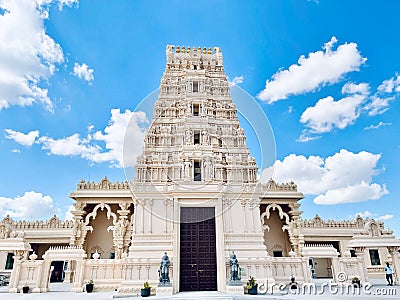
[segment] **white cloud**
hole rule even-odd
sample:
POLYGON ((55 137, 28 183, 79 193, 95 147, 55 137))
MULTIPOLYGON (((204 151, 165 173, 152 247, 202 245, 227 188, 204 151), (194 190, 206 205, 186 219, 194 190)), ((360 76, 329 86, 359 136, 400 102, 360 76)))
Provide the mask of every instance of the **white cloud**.
POLYGON ((232 81, 230 81, 228 82, 232 85, 237 85, 243 83, 244 79, 244 76, 242 75, 240 76, 238 76, 234 77, 232 81))
POLYGON ((357 216, 359 216, 363 218, 370 218, 377 214, 375 214, 367 210, 363 212, 359 212, 355 214, 355 218, 357 216))
POLYGON ((381 216, 380 216, 376 219, 383 221, 384 221, 388 220, 393 219, 394 215, 392 214, 386 214, 381 216))
POLYGON ((0 2, 0 7, 5 11, 4 15, 0 17, 0 109, 7 108, 13 105, 27 106, 36 103, 41 103, 49 111, 53 111, 53 104, 48 95, 48 90, 44 87, 45 83, 53 74, 57 65, 64 61, 64 57, 63 52, 59 44, 54 41, 46 32, 44 25, 44 21, 48 16, 47 5, 52 1, 26 0, 4 0, 0 2))
POLYGON ((332 190, 329 190, 322 194, 314 198, 314 203, 319 204, 326 205, 335 204, 356 202, 360 202, 370 200, 378 200, 384 195, 388 193, 386 187, 375 183, 369 184, 362 182, 361 183, 350 186, 343 187, 332 190))
POLYGON ((94 80, 94 76, 93 74, 94 70, 93 69, 89 69, 87 65, 84 62, 81 66, 77 63, 75 63, 73 71, 73 74, 81 79, 83 79, 89 83, 90 83, 94 80))
POLYGON ((72 220, 73 218, 73 216, 72 211, 76 209, 73 207, 75 206, 71 205, 67 208, 69 209, 66 211, 64 219, 67 220, 72 220))
POLYGON ((47 219, 55 214, 60 213, 60 210, 54 206, 54 201, 49 195, 45 196, 41 193, 30 191, 32 192, 27 192, 22 196, 20 196, 13 198, 0 197, 0 214, 6 216, 4 215, 9 215, 13 218, 30 219, 47 219))
POLYGON ((298 142, 307 142, 320 139, 322 137, 320 136, 311 135, 309 132, 303 131, 300 136, 295 140, 298 142))
POLYGON ((390 126, 393 124, 391 123, 386 123, 381 121, 376 125, 371 125, 367 127, 364 128, 364 130, 378 129, 379 128, 383 126, 390 126))
POLYGON ((385 93, 400 92, 400 75, 395 74, 397 75, 396 76, 382 82, 380 86, 377 88, 379 92, 385 93))
POLYGON ((109 161, 116 163, 119 167, 123 167, 127 165, 127 161, 124 162, 124 151, 128 152, 130 158, 134 160, 129 163, 129 167, 135 164, 137 156, 141 153, 145 136, 145 129, 143 125, 148 123, 148 120, 144 112, 132 112, 128 109, 122 114, 119 109, 112 109, 111 112, 112 115, 108 125, 104 130, 104 132, 98 131, 93 135, 94 139, 98 141, 105 141, 105 148, 109 150, 108 152, 96 153, 91 159, 92 161, 97 162, 109 161), (126 138, 129 139, 126 143, 126 149, 124 149, 124 142, 126 138))
POLYGON ((78 0, 57 0, 59 1, 59 5, 58 6, 60 11, 62 10, 64 6, 71 7, 75 6, 76 7, 78 6, 79 2, 78 0))
POLYGON ((370 97, 371 101, 363 108, 367 110, 369 115, 372 116, 383 114, 385 112, 389 109, 389 103, 395 99, 395 97, 394 96, 390 97, 382 97, 377 94, 374 95, 370 97))
POLYGON ((76 133, 72 135, 64 138, 54 139, 50 137, 44 136, 39 138, 38 140, 44 150, 49 150, 48 154, 58 155, 63 156, 79 156, 90 159, 94 154, 100 150, 98 146, 90 145, 89 140, 84 138, 81 138, 79 134, 76 133))
POLYGON ((370 212, 370 211, 367 210, 363 212, 359 212, 354 215, 355 216, 351 215, 350 214, 350 218, 354 218, 358 216, 362 217, 363 218, 371 218, 383 221, 389 220, 393 218, 395 216, 392 214, 387 214, 380 216, 378 214, 370 212))
MULTIPOLYGON (((314 202, 318 204, 330 204, 365 201, 378 199, 388 193, 385 185, 381 185, 376 183, 372 183, 372 177, 378 174, 377 164, 381 156, 380 154, 374 154, 364 151, 357 153, 353 153, 347 150, 343 149, 337 153, 324 159, 318 156, 311 156, 307 157, 300 155, 291 154, 283 159, 283 161, 277 160, 273 167, 274 179, 278 182, 286 182, 292 180, 298 185, 298 189, 303 193, 316 196, 314 202)), ((268 180, 267 175, 272 173, 271 168, 263 170, 260 181, 265 182, 268 180)))
POLYGON ((376 93, 370 97, 370 101, 365 105, 364 110, 366 110, 370 116, 373 116, 382 114, 388 110, 391 101, 394 101, 400 92, 400 75, 395 74, 397 75, 387 80, 384 80, 378 88, 376 93))
POLYGON ((326 51, 318 51, 309 53, 308 57, 300 56, 297 64, 293 64, 286 70, 280 70, 272 76, 272 80, 267 80, 265 89, 260 92, 257 97, 261 100, 271 103, 285 99, 291 95, 295 95, 317 90, 323 86, 333 84, 339 81, 346 73, 354 71, 359 71, 360 66, 364 64, 367 59, 362 57, 360 52, 358 51, 356 43, 346 43, 339 46, 333 51, 333 47, 337 40, 334 36, 330 41, 325 44, 323 48, 326 51))
POLYGON ((114 166, 118 167, 131 166, 135 165, 137 156, 141 154, 148 120, 144 112, 131 112, 129 109, 121 114, 120 109, 111 109, 111 117, 107 125, 103 131, 98 131, 92 134, 94 127, 91 123, 88 127, 88 133, 86 137, 83 137, 78 133, 58 139, 47 136, 43 136, 39 137, 39 131, 32 131, 26 134, 9 129, 4 130, 9 134, 6 137, 26 146, 30 146, 35 142, 41 145, 42 150, 48 150, 48 155, 71 156, 79 156, 92 162, 96 163, 109 162, 114 166), (128 154, 124 162, 124 151, 128 154), (106 145, 102 146, 103 142, 106 145))
POLYGON ((20 144, 24 146, 29 147, 34 143, 36 139, 39 135, 39 131, 35 130, 31 131, 27 134, 25 134, 21 132, 15 131, 11 129, 5 129, 6 135, 4 136, 8 139, 11 139, 20 144))
POLYGON ((22 152, 18 149, 12 149, 11 152, 16 153, 20 153, 22 152))
POLYGON ((368 97, 368 84, 364 83, 356 84, 352 83, 348 83, 343 86, 342 91, 343 94, 350 94, 348 96, 336 101, 330 96, 319 100, 315 106, 307 108, 303 113, 300 119, 301 123, 305 124, 309 131, 315 133, 321 133, 328 132, 335 128, 342 129, 354 123, 355 120, 360 116, 361 106, 368 97))

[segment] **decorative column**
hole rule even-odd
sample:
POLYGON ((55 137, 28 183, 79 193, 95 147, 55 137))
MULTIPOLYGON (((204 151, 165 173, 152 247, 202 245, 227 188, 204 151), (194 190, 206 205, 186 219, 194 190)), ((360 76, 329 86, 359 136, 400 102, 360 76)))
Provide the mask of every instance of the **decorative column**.
POLYGON ((249 208, 250 208, 253 225, 253 232, 260 232, 262 231, 261 227, 262 228, 258 222, 260 222, 260 218, 259 217, 260 213, 259 206, 260 201, 254 198, 250 200, 249 204, 249 208))
POLYGON ((120 202, 119 204, 120 210, 116 210, 119 215, 119 219, 115 226, 114 227, 113 236, 113 240, 115 252, 115 258, 120 259, 122 256, 123 251, 124 253, 124 248, 126 247, 125 242, 125 236, 129 222, 128 218, 128 214, 131 212, 127 209, 128 207, 128 203, 126 202, 120 202))
POLYGON ((243 216, 244 233, 247 233, 248 232, 247 227, 247 222, 246 211, 247 199, 242 199, 241 198, 240 203, 243 209, 243 214, 244 218, 243 216))
POLYGON ((363 282, 369 282, 368 274, 366 266, 367 266, 366 258, 365 253, 365 247, 356 247, 354 248, 357 258, 359 258, 359 263, 361 264, 360 268, 362 272, 363 273, 359 275, 362 275, 363 282))
POLYGON ((83 216, 84 216, 86 212, 84 210, 86 203, 84 202, 77 202, 73 205, 75 209, 76 210, 71 211, 73 218, 74 225, 73 229, 73 233, 70 240, 70 245, 73 246, 82 246, 84 242, 84 239, 86 235, 86 232, 84 232, 84 227, 83 216))
POLYGON ((148 224, 147 233, 152 234, 153 217, 153 210, 154 200, 148 200, 147 202, 149 206, 148 216, 149 216, 148 220, 148 224))
POLYGON ((224 231, 230 233, 232 232, 232 214, 231 210, 232 206, 232 199, 226 198, 222 198, 223 208, 223 217, 225 220, 225 226, 226 226, 224 231))
POLYGON ((393 279, 394 285, 399 285, 400 283, 400 278, 399 280, 400 274, 400 265, 399 252, 400 247, 393 246, 391 247, 387 247, 388 251, 392 258, 393 274, 393 279))
POLYGON ((22 265, 23 251, 16 250, 14 254, 14 263, 10 279, 9 286, 9 293, 18 293, 18 286, 21 269, 22 265))
POLYGON ((164 202, 165 210, 165 218, 164 222, 165 220, 164 228, 163 232, 166 234, 169 233, 168 228, 168 222, 169 220, 168 215, 170 203, 168 202, 170 202, 168 198, 165 198, 164 202))
POLYGON ((73 273, 72 265, 73 261, 72 260, 68 260, 67 263, 67 269, 65 270, 64 281, 62 282, 67 283, 71 283, 72 281, 73 275, 72 277, 73 273))

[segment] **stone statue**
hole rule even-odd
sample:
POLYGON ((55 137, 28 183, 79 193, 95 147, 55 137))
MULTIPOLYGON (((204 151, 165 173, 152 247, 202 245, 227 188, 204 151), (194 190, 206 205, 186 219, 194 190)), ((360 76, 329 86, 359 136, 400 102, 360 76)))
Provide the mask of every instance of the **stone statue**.
POLYGON ((207 131, 205 130, 203 131, 202 132, 202 144, 204 145, 208 145, 209 143, 209 136, 207 131))
POLYGON ((239 275, 239 264, 235 254, 233 250, 232 253, 230 256, 229 265, 230 263, 230 282, 240 281, 241 279, 239 275))
POLYGON ((185 138, 186 144, 192 144, 192 132, 193 134, 192 130, 186 130, 185 134, 185 138))
POLYGON ((164 254, 162 258, 158 272, 159 274, 159 285, 170 285, 169 271, 170 261, 166 251, 164 254))
POLYGON ((208 180, 212 179, 213 177, 213 168, 212 163, 208 157, 204 162, 205 174, 205 179, 208 180))
POLYGON ((190 172, 191 166, 191 162, 189 160, 186 160, 183 162, 184 166, 183 165, 184 172, 184 176, 185 180, 189 180, 191 177, 190 172))

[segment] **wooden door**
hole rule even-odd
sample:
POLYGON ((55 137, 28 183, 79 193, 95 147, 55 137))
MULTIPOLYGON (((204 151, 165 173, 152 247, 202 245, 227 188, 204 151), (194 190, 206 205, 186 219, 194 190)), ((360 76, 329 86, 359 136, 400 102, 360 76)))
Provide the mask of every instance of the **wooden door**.
POLYGON ((215 212, 214 208, 186 207, 188 208, 181 208, 180 237, 180 291, 212 291, 217 290, 217 272, 216 261, 215 212))

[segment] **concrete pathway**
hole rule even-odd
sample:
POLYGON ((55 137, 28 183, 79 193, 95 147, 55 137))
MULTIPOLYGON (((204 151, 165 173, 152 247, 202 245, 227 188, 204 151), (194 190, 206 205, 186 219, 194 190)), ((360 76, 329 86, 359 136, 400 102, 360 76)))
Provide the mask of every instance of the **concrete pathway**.
MULTIPOLYGON (((290 290, 284 289, 278 293, 261 295, 230 295, 219 292, 191 292, 179 293, 169 297, 163 297, 151 296, 146 299, 163 300, 210 300, 214 299, 219 300, 239 300, 262 299, 292 300, 319 299, 327 299, 331 300, 340 299, 364 299, 369 300, 378 298, 384 300, 400 299, 400 286, 387 286, 385 280, 375 280, 370 287, 366 288, 345 290, 339 288, 336 290, 334 286, 323 286, 324 282, 316 282, 314 289, 310 291, 306 289, 290 290)), ((89 300, 136 299, 142 299, 142 297, 135 295, 120 295, 116 292, 95 292, 90 294, 86 293, 74 293, 70 292, 71 285, 65 284, 51 284, 50 288, 52 292, 38 294, 34 293, 24 294, 13 294, 7 293, 8 287, 0 287, 0 300, 4 299, 11 300, 22 300, 26 299, 41 300, 89 300)))

